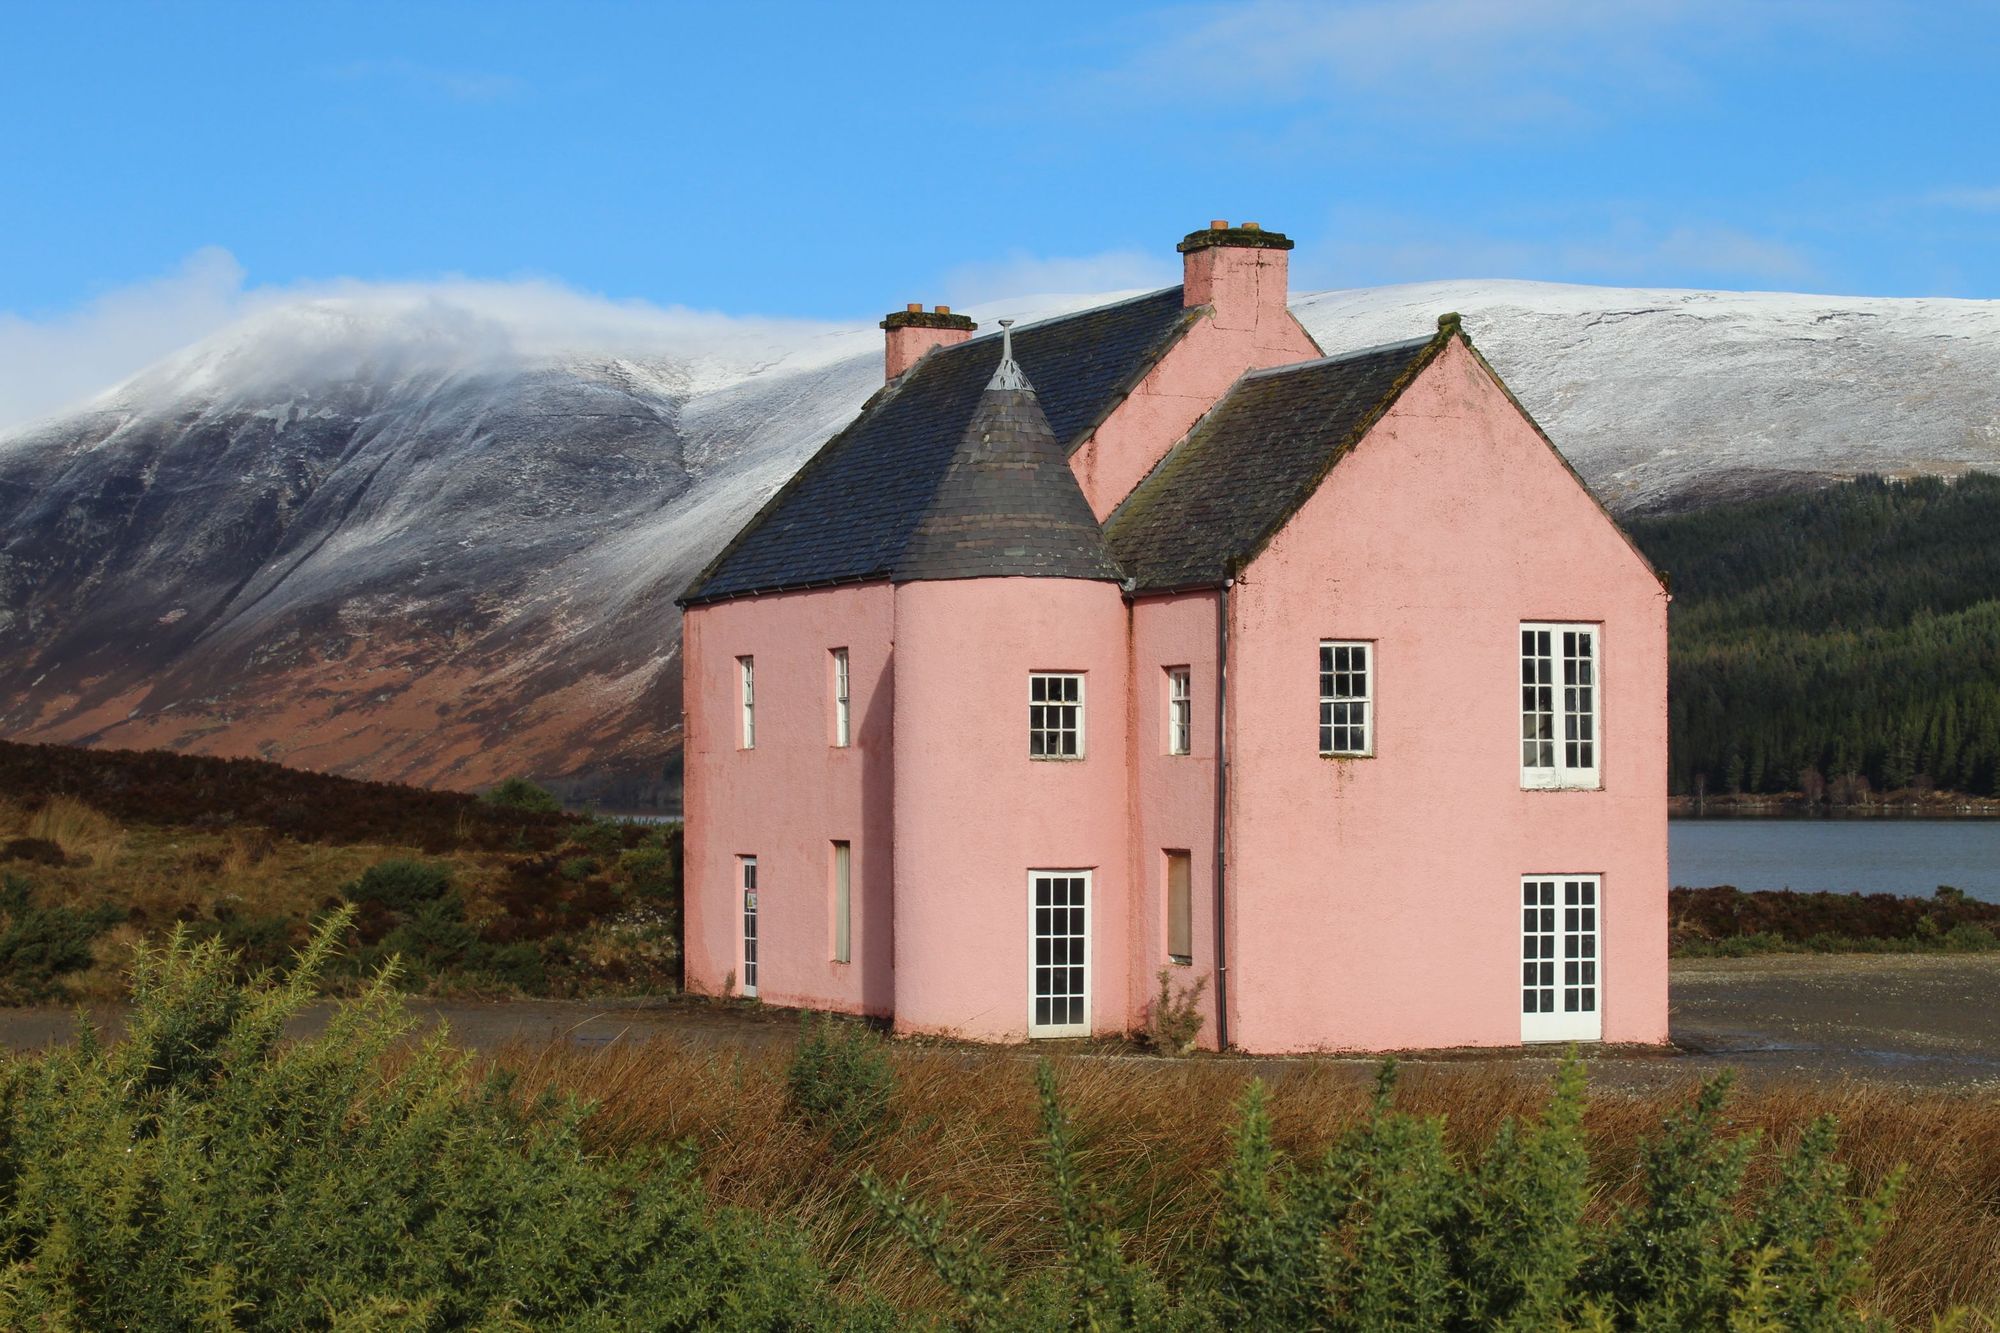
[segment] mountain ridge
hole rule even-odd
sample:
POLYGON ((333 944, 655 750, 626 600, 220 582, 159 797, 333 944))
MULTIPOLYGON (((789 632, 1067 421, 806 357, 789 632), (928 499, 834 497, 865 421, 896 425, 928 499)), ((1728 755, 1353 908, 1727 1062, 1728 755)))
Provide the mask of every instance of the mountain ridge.
MULTIPOLYGON (((13 738, 249 755, 350 775, 466 787, 522 772, 620 805, 671 800, 678 754, 678 622, 671 599, 777 486, 880 385, 880 334, 868 327, 744 320, 616 306, 554 329, 472 284, 280 305, 166 359, 74 410, 0 435, 0 733, 13 738)), ((1596 288, 1513 282, 1445 282, 1297 295, 1293 311, 1330 353, 1421 334, 1450 309, 1600 496, 1618 513, 1644 513, 1805 486, 1860 472, 1948 473, 2000 463, 2000 302, 1596 288)), ((1039 318, 1113 297, 1031 298, 971 311, 1039 318)))

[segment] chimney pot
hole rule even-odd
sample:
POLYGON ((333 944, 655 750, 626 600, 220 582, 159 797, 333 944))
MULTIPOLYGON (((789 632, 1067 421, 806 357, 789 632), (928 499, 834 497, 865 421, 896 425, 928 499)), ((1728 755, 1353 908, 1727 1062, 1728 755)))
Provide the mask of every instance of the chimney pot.
POLYGON ((916 303, 906 303, 905 310, 909 312, 922 312, 923 306, 921 302, 916 303))
POLYGON ((951 307, 947 305, 938 305, 934 307, 935 313, 944 314, 951 314, 951 307))
POLYGON ((1240 224, 1242 229, 1248 231, 1261 231, 1260 223, 1253 221, 1247 221, 1240 224))
POLYGON ((1210 229, 1215 230, 1224 230, 1228 228, 1230 224, 1226 219, 1212 219, 1209 224, 1210 229))

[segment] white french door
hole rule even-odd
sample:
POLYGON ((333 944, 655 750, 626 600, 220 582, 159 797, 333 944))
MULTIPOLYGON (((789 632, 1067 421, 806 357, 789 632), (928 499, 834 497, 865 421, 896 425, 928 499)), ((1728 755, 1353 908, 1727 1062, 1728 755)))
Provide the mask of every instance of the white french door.
POLYGON ((742 886, 743 962, 741 994, 747 997, 756 997, 758 993, 758 897, 757 862, 755 857, 740 857, 742 886))
POLYGON ((1522 999, 1521 1037, 1524 1042, 1600 1040, 1602 1033, 1599 911, 1601 892, 1600 878, 1593 875, 1546 875, 1524 877, 1521 882, 1521 949, 1522 999))
POLYGON ((1089 973, 1089 871, 1030 871, 1029 1004, 1029 1037, 1086 1036, 1090 1030, 1089 973))

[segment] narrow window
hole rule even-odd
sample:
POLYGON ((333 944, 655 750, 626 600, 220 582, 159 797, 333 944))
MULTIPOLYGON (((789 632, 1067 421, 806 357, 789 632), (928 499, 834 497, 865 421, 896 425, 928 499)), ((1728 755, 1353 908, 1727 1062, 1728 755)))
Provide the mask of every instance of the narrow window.
POLYGON ((743 856, 739 858, 742 891, 743 959, 741 993, 748 998, 758 995, 758 916, 757 861, 754 856, 743 856))
POLYGON ((1599 627, 1575 624, 1525 623, 1521 626, 1521 769, 1524 788, 1594 788, 1600 785, 1599 744, 1600 738, 1599 627))
POLYGON ((741 748, 747 749, 754 748, 755 740, 754 659, 748 655, 737 658, 740 670, 741 724, 741 748))
POLYGON ((1319 748, 1322 755, 1368 756, 1373 753, 1372 679, 1373 643, 1363 641, 1323 641, 1319 646, 1319 679, 1320 683, 1319 748))
POLYGON ((1089 944, 1088 924, 1090 871, 1038 871, 1030 871, 1029 1037, 1088 1035, 1090 1031, 1089 944))
POLYGON ((850 743, 850 731, 849 654, 846 648, 832 649, 833 669, 834 716, 834 746, 847 747, 850 743))
POLYGON ((1032 673, 1030 679, 1030 757, 1042 759, 1067 759, 1084 757, 1084 717, 1083 675, 1075 673, 1032 673))
POLYGON ((1168 952, 1172 961, 1181 964, 1192 963, 1191 855, 1186 851, 1168 851, 1166 855, 1167 919, 1168 952))
POLYGON ((1187 755, 1191 753, 1191 735, 1192 729, 1191 668, 1183 666, 1167 668, 1168 690, 1168 753, 1172 755, 1187 755))
POLYGON ((851 962, 851 847, 848 841, 836 841, 832 844, 833 962, 846 963, 851 962))

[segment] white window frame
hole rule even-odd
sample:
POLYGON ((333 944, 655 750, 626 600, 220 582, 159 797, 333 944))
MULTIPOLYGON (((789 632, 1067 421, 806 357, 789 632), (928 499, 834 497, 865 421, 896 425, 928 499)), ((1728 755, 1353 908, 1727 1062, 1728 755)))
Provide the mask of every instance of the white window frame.
POLYGON ((851 962, 852 894, 852 846, 849 840, 835 840, 832 844, 832 962, 845 965, 851 962))
POLYGON ((739 916, 742 967, 740 993, 747 998, 756 998, 758 994, 761 950, 761 914, 758 887, 757 857, 753 855, 738 856, 739 916))
POLYGON ((739 693, 741 717, 739 749, 754 749, 756 736, 755 707, 754 656, 744 655, 736 658, 739 668, 739 693))
POLYGON ((1517 660, 1521 694, 1519 717, 1519 755, 1522 788, 1530 790, 1597 789, 1602 787, 1603 723, 1603 643, 1601 623, 1525 621, 1521 623, 1517 660), (1580 657, 1567 636, 1575 636, 1589 647, 1580 657))
POLYGON ((1034 760, 1060 762, 1083 760, 1086 755, 1086 673, 1058 671, 1034 671, 1029 675, 1029 757, 1034 760), (1074 708, 1074 753, 1037 753, 1038 740, 1046 745, 1046 737, 1059 737, 1072 728, 1036 726, 1036 709, 1074 708), (1075 682, 1076 696, 1075 701, 1038 699, 1034 697, 1037 683, 1042 681, 1075 682))
POLYGON ((1091 935, 1093 928, 1094 888, 1092 871, 1085 869, 1034 869, 1027 873, 1027 1006, 1028 1036, 1032 1038, 1090 1036, 1093 1000, 1091 935), (1080 878, 1083 882, 1082 974, 1083 980, 1081 1022, 1039 1024, 1035 1019, 1036 981, 1036 880, 1042 878, 1080 878))
POLYGON ((1516 936, 1523 982, 1516 989, 1521 1013, 1522 1042, 1601 1041, 1605 1000, 1603 876, 1593 873, 1546 873, 1521 876, 1519 900, 1523 923, 1516 936), (1553 887, 1550 906, 1530 905, 1531 885, 1553 887), (1529 991, 1545 993, 1552 999, 1553 1009, 1529 1012, 1529 991), (1554 948, 1553 956, 1527 956, 1530 933, 1554 948), (1588 890, 1577 894, 1579 903, 1568 902, 1572 888, 1588 890), (1538 918, 1531 933, 1528 916, 1532 911, 1538 918), (1568 1008, 1573 996, 1578 1009, 1568 1008))
POLYGON ((1377 661, 1376 641, 1326 639, 1319 642, 1319 754, 1329 757, 1372 757, 1375 752, 1375 672, 1377 661), (1361 693, 1339 693, 1335 683, 1338 676, 1354 676, 1352 665, 1342 668, 1336 666, 1342 650, 1351 653, 1358 649, 1362 654, 1361 693), (1336 710, 1342 706, 1359 707, 1361 742, 1359 748, 1338 746, 1334 742, 1335 731, 1352 729, 1356 724, 1351 721, 1335 723, 1336 710))
POLYGON ((832 649, 834 720, 834 735, 832 744, 837 748, 848 748, 851 742, 850 686, 851 682, 849 649, 843 647, 832 649))
POLYGON ((1191 666, 1167 666, 1167 753, 1171 756, 1191 756, 1192 724, 1192 679, 1191 666))

